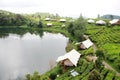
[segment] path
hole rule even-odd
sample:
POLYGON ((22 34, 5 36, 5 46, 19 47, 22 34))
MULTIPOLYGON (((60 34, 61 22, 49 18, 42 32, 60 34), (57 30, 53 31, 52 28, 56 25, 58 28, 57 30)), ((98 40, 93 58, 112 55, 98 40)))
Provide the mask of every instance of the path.
POLYGON ((92 45, 94 52, 95 54, 97 50, 97 48, 95 44, 94 43, 93 46, 92 45))
MULTIPOLYGON (((104 61, 102 63, 105 67, 106 68, 108 69, 116 72, 116 76, 120 76, 120 73, 118 72, 107 63, 104 61)), ((97 59, 97 57, 96 56, 88 56, 88 58, 90 58, 94 63, 97 59)), ((95 44, 93 44, 93 46, 92 46, 95 54, 96 50, 97 52, 97 48, 95 44)), ((89 36, 88 35, 84 35, 82 36, 86 39, 89 39, 89 36)))
POLYGON ((119 73, 107 63, 104 61, 102 63, 105 67, 106 68, 108 69, 116 72, 116 76, 120 76, 120 73, 119 73))

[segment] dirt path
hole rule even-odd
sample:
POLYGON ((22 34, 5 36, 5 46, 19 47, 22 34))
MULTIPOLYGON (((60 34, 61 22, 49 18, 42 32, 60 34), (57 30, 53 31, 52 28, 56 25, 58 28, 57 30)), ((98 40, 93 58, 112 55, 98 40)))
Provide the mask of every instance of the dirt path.
MULTIPOLYGON (((106 68, 115 72, 116 72, 116 76, 120 76, 120 73, 119 73, 107 63, 104 61, 102 63, 105 67, 106 68)), ((92 59, 94 63, 97 59, 97 57, 95 56, 88 56, 89 59, 90 57, 91 61, 92 59)), ((93 44, 93 46, 92 46, 95 54, 96 50, 97 52, 97 48, 95 44, 93 44)), ((89 39, 89 36, 87 35, 82 36, 86 39, 89 39)))
POLYGON ((104 61, 102 63, 105 67, 106 68, 115 72, 116 72, 116 76, 120 76, 120 73, 119 73, 107 63, 104 61))
POLYGON ((94 43, 93 46, 92 45, 94 52, 95 54, 97 50, 97 48, 95 44, 94 43))

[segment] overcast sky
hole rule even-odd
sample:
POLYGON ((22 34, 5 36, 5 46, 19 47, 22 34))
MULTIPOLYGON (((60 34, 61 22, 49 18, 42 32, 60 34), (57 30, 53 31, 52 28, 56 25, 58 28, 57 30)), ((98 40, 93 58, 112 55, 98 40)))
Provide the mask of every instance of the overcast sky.
POLYGON ((47 12, 55 14, 57 13, 61 16, 68 16, 75 17, 79 17, 80 13, 81 14, 86 17, 97 17, 98 14, 102 15, 101 16, 105 14, 110 14, 119 15, 120 17, 120 0, 0 0, 0 9, 5 10, 6 10, 17 13, 28 13, 43 12, 47 12))

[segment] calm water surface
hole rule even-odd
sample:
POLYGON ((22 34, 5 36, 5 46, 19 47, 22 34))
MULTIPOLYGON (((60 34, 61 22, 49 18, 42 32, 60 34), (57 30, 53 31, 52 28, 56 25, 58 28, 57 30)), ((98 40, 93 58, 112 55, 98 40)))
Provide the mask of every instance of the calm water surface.
POLYGON ((42 74, 49 70, 50 70, 51 66, 52 68, 54 64, 55 66, 55 61, 57 58, 59 56, 65 53, 65 48, 67 44, 68 40, 69 39, 60 34, 58 34, 46 33, 45 31, 42 37, 42 38, 38 35, 27 33, 22 36, 14 34, 9 34, 9 36, 4 38, 0 38, 0 80, 13 80, 19 77, 25 76, 25 74, 29 73, 33 73, 35 71, 39 71, 40 74, 42 74))

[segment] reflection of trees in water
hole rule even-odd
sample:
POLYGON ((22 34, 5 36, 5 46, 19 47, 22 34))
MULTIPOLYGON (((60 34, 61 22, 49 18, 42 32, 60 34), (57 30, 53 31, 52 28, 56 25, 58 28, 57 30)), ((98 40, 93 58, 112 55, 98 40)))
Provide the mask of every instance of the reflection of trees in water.
POLYGON ((43 30, 42 29, 34 28, 0 28, 0 38, 4 38, 8 37, 10 33, 15 34, 17 34, 21 36, 19 37, 23 37, 23 35, 29 32, 31 34, 35 34, 40 36, 41 38, 43 35, 43 30))
POLYGON ((0 38, 6 38, 6 37, 10 35, 8 33, 2 34, 4 33, 1 34, 0 32, 0 38))

